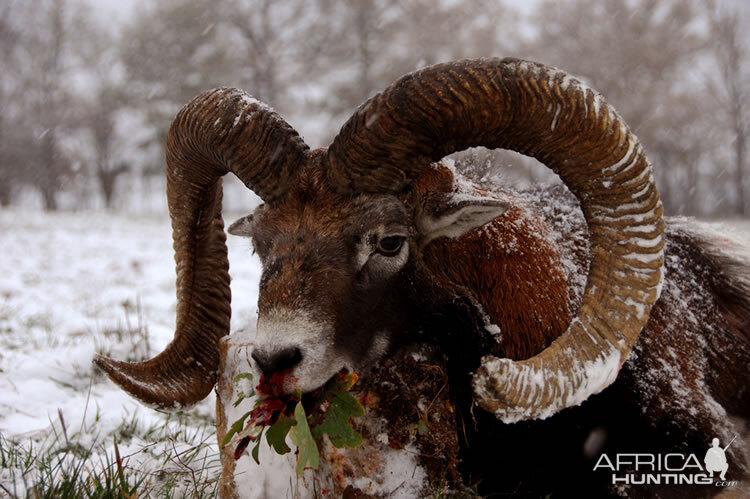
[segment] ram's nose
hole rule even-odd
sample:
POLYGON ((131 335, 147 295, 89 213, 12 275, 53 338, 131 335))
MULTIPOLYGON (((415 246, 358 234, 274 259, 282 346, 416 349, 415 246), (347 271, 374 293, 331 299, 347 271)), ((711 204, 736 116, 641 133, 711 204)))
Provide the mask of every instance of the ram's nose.
POLYGON ((264 375, 269 377, 275 373, 296 367, 302 360, 302 354, 299 348, 292 348, 270 351, 262 349, 255 349, 251 355, 264 375))

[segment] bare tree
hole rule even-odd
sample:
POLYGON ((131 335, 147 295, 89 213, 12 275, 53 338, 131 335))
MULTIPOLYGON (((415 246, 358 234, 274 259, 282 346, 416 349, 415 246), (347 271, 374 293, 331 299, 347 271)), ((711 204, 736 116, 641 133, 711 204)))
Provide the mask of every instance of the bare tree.
POLYGON ((29 180, 41 193, 45 209, 57 210, 56 194, 61 189, 63 176, 70 170, 67 159, 60 154, 58 140, 62 118, 62 103, 63 99, 60 81, 63 70, 63 52, 68 34, 64 19, 67 0, 51 0, 42 14, 46 17, 41 31, 36 33, 33 41, 37 43, 34 54, 29 54, 37 63, 35 73, 38 79, 38 86, 34 89, 33 106, 34 120, 38 128, 38 154, 29 180))
MULTIPOLYGON (((328 44, 319 56, 324 59, 327 93, 317 104, 339 120, 345 119, 355 107, 373 94, 385 88, 400 76, 425 66, 458 58, 509 54, 515 52, 513 20, 518 19, 513 11, 500 2, 476 0, 461 2, 438 0, 415 0, 407 2, 399 0, 329 0, 323 4, 333 19, 326 27, 334 43, 328 44)), ((338 127, 334 126, 330 134, 335 133, 338 127)))
POLYGON ((115 159, 114 154, 116 135, 115 128, 118 110, 122 107, 120 93, 118 88, 105 85, 97 91, 95 99, 85 120, 85 124, 93 136, 94 154, 94 172, 107 209, 112 208, 115 191, 115 185, 118 178, 131 170, 130 165, 125 161, 115 159))
POLYGON ((96 180, 98 189, 107 209, 112 209, 117 179, 131 170, 131 166, 125 161, 116 157, 122 154, 123 137, 118 136, 118 122, 121 117, 121 112, 128 109, 128 100, 125 89, 126 83, 123 78, 124 66, 120 58, 117 34, 96 25, 91 25, 87 34, 87 44, 77 49, 86 69, 79 71, 87 76, 87 90, 79 100, 79 110, 71 120, 78 131, 83 132, 75 158, 85 167, 86 173, 96 180))
POLYGON ((733 139, 733 160, 736 212, 741 215, 747 215, 747 207, 745 181, 746 155, 750 126, 750 56, 748 52, 747 27, 743 25, 742 13, 734 6, 708 1, 705 5, 710 25, 711 46, 713 50, 713 58, 718 69, 709 80, 709 88, 721 110, 733 139))
POLYGON ((292 5, 293 1, 281 2, 270 0, 221 0, 220 19, 224 26, 234 30, 239 42, 241 57, 241 65, 238 69, 243 85, 251 91, 257 98, 278 106, 283 89, 283 82, 280 78, 281 68, 286 62, 284 52, 282 27, 289 27, 299 16, 299 11, 292 5))
POLYGON ((14 73, 11 69, 13 65, 12 56, 21 36, 17 28, 11 21, 16 6, 14 2, 0 2, 0 65, 5 69, 0 77, 0 206, 6 206, 10 204, 14 185, 17 178, 14 158, 10 151, 16 141, 11 140, 11 131, 10 122, 7 118, 10 112, 9 105, 12 99, 13 83, 9 77, 14 73))
POLYGON ((19 38, 10 55, 11 64, 3 68, 6 72, 5 77, 11 80, 15 90, 12 101, 9 106, 15 118, 16 141, 25 145, 23 149, 15 147, 14 166, 21 180, 39 191, 45 209, 54 210, 58 208, 57 194, 66 179, 74 170, 62 146, 62 140, 71 128, 70 118, 77 106, 70 80, 77 70, 76 45, 85 38, 87 8, 82 4, 71 5, 67 0, 34 0, 25 2, 18 2, 9 20, 19 33, 19 38), (18 133, 26 133, 25 137, 18 137, 18 133))
POLYGON ((694 187, 686 183, 698 178, 695 174, 700 157, 696 156, 695 139, 711 125, 705 122, 703 131, 697 131, 705 98, 699 85, 684 76, 691 74, 696 55, 705 48, 705 37, 695 29, 698 11, 692 1, 635 0, 631 2, 601 2, 597 0, 568 0, 542 2, 534 15, 534 24, 538 29, 538 37, 530 41, 524 52, 531 58, 563 68, 586 79, 614 105, 641 139, 652 161, 659 166, 655 169, 666 210, 673 213, 692 209, 689 191, 694 187))
POLYGON ((234 70, 239 66, 239 56, 220 39, 219 16, 217 6, 186 0, 161 0, 149 4, 138 12, 131 22, 124 27, 120 38, 119 55, 123 63, 127 82, 123 89, 130 105, 144 113, 144 123, 154 131, 150 139, 142 142, 142 150, 152 152, 152 164, 145 165, 145 172, 163 172, 163 148, 169 123, 183 105, 202 91, 213 87, 238 85, 234 70))

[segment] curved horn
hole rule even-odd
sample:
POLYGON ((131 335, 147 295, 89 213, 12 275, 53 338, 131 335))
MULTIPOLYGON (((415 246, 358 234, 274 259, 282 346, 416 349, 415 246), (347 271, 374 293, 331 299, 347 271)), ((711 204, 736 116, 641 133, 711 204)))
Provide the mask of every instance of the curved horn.
POLYGON ((562 71, 517 59, 480 59, 438 65, 409 74, 362 105, 342 129, 328 150, 329 180, 340 192, 400 192, 423 167, 447 155, 474 146, 510 149, 534 157, 555 171, 579 200, 589 228, 591 260, 582 305, 565 333, 535 357, 521 361, 485 357, 473 379, 474 394, 478 404, 506 422, 547 417, 566 407, 575 406, 612 383, 648 319, 651 307, 660 295, 663 271, 663 212, 649 163, 638 141, 612 107, 599 94, 562 71))
POLYGON ((151 360, 138 363, 119 362, 98 355, 93 361, 116 383, 142 402, 163 409, 177 409, 194 404, 206 397, 215 384, 219 360, 218 340, 229 332, 230 314, 230 294, 227 252, 221 214, 221 176, 231 171, 268 203, 280 199, 289 187, 309 149, 294 130, 277 113, 240 90, 223 88, 205 92, 194 99, 179 112, 169 130, 166 145, 167 196, 172 225, 177 277, 177 318, 174 338, 164 351, 151 360))

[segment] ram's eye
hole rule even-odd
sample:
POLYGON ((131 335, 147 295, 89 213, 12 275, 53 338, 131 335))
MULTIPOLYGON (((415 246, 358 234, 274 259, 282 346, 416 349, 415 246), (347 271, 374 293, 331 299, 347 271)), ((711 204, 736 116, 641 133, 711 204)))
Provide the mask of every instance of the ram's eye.
POLYGON ((386 256, 394 256, 398 254, 401 248, 405 238, 402 236, 389 236, 383 238, 378 241, 377 247, 377 251, 382 254, 386 256))

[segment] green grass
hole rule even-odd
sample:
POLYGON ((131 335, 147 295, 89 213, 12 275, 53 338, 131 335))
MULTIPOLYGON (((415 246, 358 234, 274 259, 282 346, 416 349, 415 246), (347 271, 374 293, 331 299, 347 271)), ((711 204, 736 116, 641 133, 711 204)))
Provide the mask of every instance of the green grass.
POLYGON ((103 353, 119 360, 138 361, 154 357, 153 342, 163 339, 165 323, 171 329, 174 315, 163 305, 174 297, 174 275, 171 266, 153 265, 152 257, 167 256, 168 236, 161 243, 159 237, 169 226, 163 217, 134 220, 117 216, 44 215, 21 223, 16 214, 1 212, 4 227, 17 243, 2 269, 17 277, 0 291, 0 446, 0 498, 75 497, 216 497, 221 470, 212 411, 207 403, 198 404, 198 410, 177 414, 159 414, 124 402, 126 395, 114 393, 115 387, 104 374, 92 368, 89 352, 103 353), (116 224, 130 240, 124 247, 112 244, 109 228, 116 224))
POLYGON ((184 497, 207 498, 216 496, 221 469, 212 421, 189 413, 165 414, 161 425, 147 425, 134 416, 123 421, 114 432, 107 435, 97 435, 93 428, 69 435, 62 414, 52 426, 53 432, 40 442, 30 440, 23 442, 11 441, 0 434, 0 497, 61 498, 97 498, 184 497))
MULTIPOLYGON (((88 364, 84 366, 72 365, 74 376, 49 377, 61 390, 86 395, 83 421, 69 424, 60 410, 46 430, 34 433, 32 437, 11 437, 0 432, 0 498, 165 498, 180 497, 207 498, 217 496, 221 468, 213 418, 196 412, 163 413, 156 417, 146 411, 122 416, 123 420, 115 427, 100 420, 99 407, 90 398, 92 386, 106 381, 103 375, 88 364), (94 411, 96 416, 93 421, 85 415, 94 411)), ((148 326, 144 319, 140 298, 134 300, 122 303, 123 319, 116 327, 81 333, 81 338, 93 337, 99 353, 110 354, 105 346, 117 345, 117 356, 132 361, 139 361, 151 356, 148 326)), ((81 341, 80 338, 57 337, 53 334, 52 319, 43 313, 26 317, 20 328, 27 331, 25 348, 31 343, 35 349, 55 349, 66 341, 81 341), (31 334, 33 329, 42 334, 31 334)), ((12 331, 0 332, 0 348, 11 351, 18 340, 12 331)), ((16 313, 0 295, 0 318, 7 319, 16 313)))

